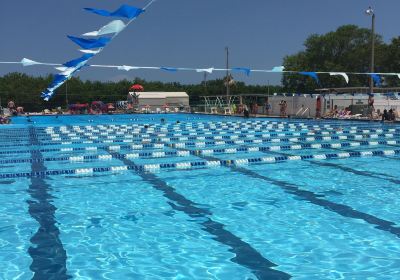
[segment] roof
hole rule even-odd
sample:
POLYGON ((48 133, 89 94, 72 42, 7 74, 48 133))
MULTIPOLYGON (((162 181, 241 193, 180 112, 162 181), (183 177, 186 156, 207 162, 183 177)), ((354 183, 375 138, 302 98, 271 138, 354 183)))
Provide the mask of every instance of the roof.
POLYGON ((170 98, 184 98, 188 97, 188 94, 185 92, 140 92, 136 93, 139 94, 139 98, 147 98, 152 99, 163 98, 161 99, 170 98))

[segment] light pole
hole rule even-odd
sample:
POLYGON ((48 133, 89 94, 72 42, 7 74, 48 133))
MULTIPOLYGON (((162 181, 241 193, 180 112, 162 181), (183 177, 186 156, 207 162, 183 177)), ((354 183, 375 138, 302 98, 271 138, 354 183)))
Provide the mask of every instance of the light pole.
POLYGON ((230 86, 229 84, 230 80, 229 69, 228 71, 229 67, 229 48, 227 47, 225 48, 226 54, 226 95, 229 96, 230 94, 230 86))
MULTIPOLYGON (((374 11, 370 6, 365 12, 369 17, 370 15, 372 19, 371 28, 371 59, 370 72, 373 73, 374 73, 374 57, 375 39, 375 15, 374 11)), ((370 76, 370 92, 372 95, 373 91, 374 83, 372 76, 370 76)))
POLYGON ((66 104, 66 108, 68 111, 68 80, 65 84, 65 90, 66 88, 65 94, 66 104))

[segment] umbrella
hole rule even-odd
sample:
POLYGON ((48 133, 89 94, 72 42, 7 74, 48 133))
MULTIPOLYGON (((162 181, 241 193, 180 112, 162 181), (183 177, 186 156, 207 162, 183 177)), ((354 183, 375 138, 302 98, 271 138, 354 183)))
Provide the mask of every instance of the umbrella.
POLYGON ((130 89, 130 90, 139 91, 143 91, 144 89, 142 85, 138 84, 135 84, 131 86, 130 89))

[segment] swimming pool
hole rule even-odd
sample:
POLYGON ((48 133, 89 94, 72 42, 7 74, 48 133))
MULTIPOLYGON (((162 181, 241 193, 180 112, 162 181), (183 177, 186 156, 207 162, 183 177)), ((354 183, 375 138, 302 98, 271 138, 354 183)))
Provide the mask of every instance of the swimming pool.
POLYGON ((400 226, 399 195, 400 125, 371 122, 258 119, 182 114, 159 115, 50 116, 13 119, 14 125, 0 126, 0 279, 9 279, 204 279, 395 279, 400 277, 400 226))

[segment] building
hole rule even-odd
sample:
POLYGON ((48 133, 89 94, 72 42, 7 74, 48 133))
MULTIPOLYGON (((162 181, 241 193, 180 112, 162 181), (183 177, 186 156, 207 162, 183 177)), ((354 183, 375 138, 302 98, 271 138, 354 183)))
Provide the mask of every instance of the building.
MULTIPOLYGON (((176 107, 181 110, 189 107, 189 95, 185 92, 137 92, 136 95, 138 95, 138 107, 140 111, 143 108, 148 108, 152 111, 157 111, 158 109, 163 110, 167 107, 171 110, 175 110, 176 107)), ((133 95, 133 91, 128 94, 133 95)))

